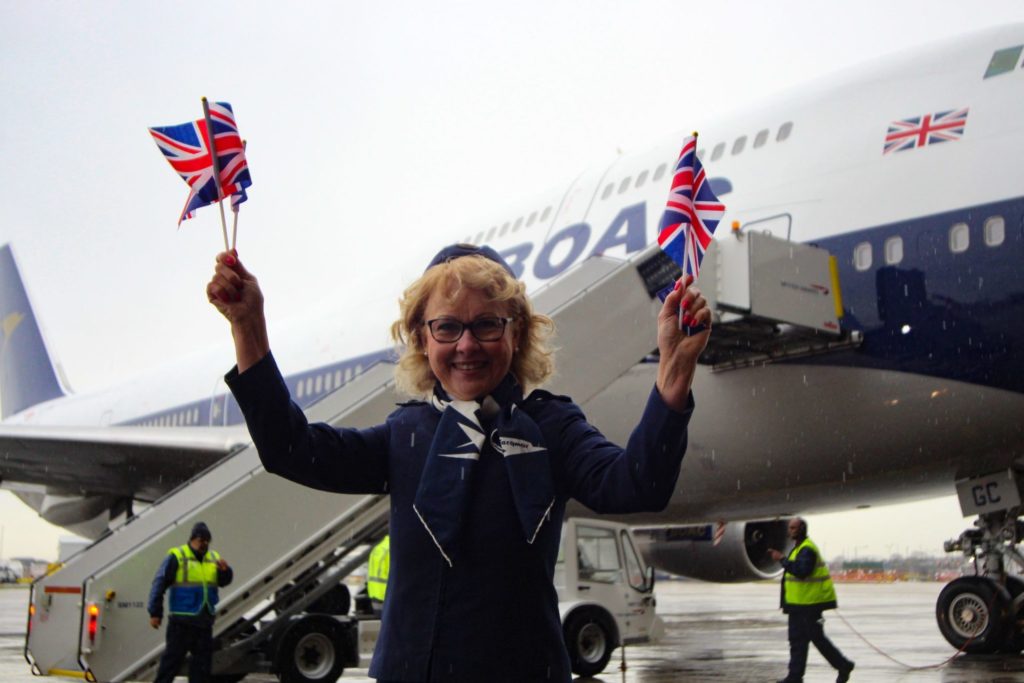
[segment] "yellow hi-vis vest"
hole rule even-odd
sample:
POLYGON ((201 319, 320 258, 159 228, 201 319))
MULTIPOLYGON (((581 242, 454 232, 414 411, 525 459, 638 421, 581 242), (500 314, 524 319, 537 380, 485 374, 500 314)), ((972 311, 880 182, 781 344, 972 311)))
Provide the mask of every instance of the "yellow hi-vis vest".
POLYGON ((372 550, 368 562, 367 585, 367 594, 371 599, 383 602, 385 598, 387 582, 389 573, 389 534, 372 550))
POLYGON ((199 614, 206 605, 210 612, 214 614, 218 599, 218 581, 217 562, 220 558, 214 550, 208 550, 202 560, 198 559, 190 546, 187 544, 179 547, 171 548, 167 553, 175 556, 178 566, 175 576, 174 583, 170 586, 169 607, 170 614, 193 616, 199 614))
POLYGON ((789 562, 794 562, 802 548, 809 547, 816 555, 816 564, 811 574, 804 578, 798 578, 787 570, 784 575, 784 600, 787 605, 793 605, 806 606, 830 603, 834 604, 836 600, 836 594, 827 566, 823 560, 817 546, 808 538, 792 550, 788 557, 789 562))

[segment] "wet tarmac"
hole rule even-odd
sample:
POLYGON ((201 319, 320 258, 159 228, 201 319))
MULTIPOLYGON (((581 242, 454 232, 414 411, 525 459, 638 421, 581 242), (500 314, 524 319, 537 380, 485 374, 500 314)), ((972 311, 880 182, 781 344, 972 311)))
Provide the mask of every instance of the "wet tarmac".
MULTIPOLYGON (((577 683, 663 683, 690 682, 741 683, 774 681, 784 676, 788 657, 785 616, 778 611, 778 585, 772 583, 723 585, 694 582, 661 582, 656 589, 658 608, 666 627, 665 638, 657 644, 627 648, 624 672, 617 652, 607 670, 595 679, 577 679, 577 683)), ((943 585, 938 583, 879 584, 839 584, 840 611, 827 613, 826 634, 857 666, 850 681, 878 681, 900 683, 1024 683, 1024 657, 963 657, 947 662, 955 653, 939 634, 934 617, 934 602, 943 585)), ((7 683, 36 682, 22 656, 27 589, 0 589, 0 681, 7 683)), ((812 647, 805 682, 815 683, 835 680, 835 673, 812 647)), ((341 679, 346 683, 372 683, 365 670, 349 669, 341 679)), ((262 683, 277 680, 268 675, 251 676, 245 680, 262 683)))

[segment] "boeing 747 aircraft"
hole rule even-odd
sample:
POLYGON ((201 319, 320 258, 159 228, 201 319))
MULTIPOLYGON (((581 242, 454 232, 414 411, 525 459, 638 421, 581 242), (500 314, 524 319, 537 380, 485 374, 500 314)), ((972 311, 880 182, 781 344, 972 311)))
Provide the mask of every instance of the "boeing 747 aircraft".
MULTIPOLYGON (((876 61, 786 93, 729 119, 680 123, 700 131, 700 156, 728 210, 716 239, 721 242, 762 234, 824 250, 835 257, 841 303, 838 330, 812 333, 736 305, 717 309, 718 323, 695 386, 698 405, 678 489, 665 513, 630 518, 649 539, 648 556, 661 569, 709 580, 749 580, 775 572, 764 550, 784 543, 785 518, 791 515, 851 509, 959 492, 965 514, 979 515, 975 526, 951 545, 979 557, 980 576, 957 579, 944 589, 936 611, 943 633, 952 645, 972 651, 1019 651, 1024 643, 1018 620, 1024 583, 1005 570, 1021 536, 1019 471, 1024 461, 1024 233, 1024 25, 1010 25, 876 61), (710 522, 727 521, 721 542, 711 542, 710 522)), ((0 250, 0 398, 2 405, 0 480, 48 520, 94 537, 140 502, 149 504, 248 441, 239 411, 219 379, 231 362, 230 351, 194 360, 194 364, 93 395, 69 394, 43 341, 9 245, 0 250)), ((438 239, 438 247, 455 240, 495 246, 534 290, 561 278, 592 255, 624 259, 652 245, 683 132, 641 155, 620 157, 492 221, 438 239)), ((308 406, 394 353, 375 344, 349 359, 325 357, 308 343, 318 333, 296 329, 295 344, 274 339, 294 400, 308 406)), ((624 441, 638 401, 653 383, 656 364, 641 356, 583 406, 589 418, 614 440, 624 441)), ((820 284, 834 298, 835 282, 820 284)), ((719 284, 702 280, 712 296, 719 284)))

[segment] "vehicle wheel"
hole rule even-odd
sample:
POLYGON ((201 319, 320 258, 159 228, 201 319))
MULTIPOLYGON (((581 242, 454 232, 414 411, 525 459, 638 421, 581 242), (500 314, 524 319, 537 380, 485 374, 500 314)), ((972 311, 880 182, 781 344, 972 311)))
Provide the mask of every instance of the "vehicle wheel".
POLYGON ((953 647, 972 654, 992 653, 1001 648, 1009 619, 1009 593, 987 577, 962 577, 947 584, 940 593, 936 606, 936 616, 940 632, 953 647))
POLYGON ((275 666, 280 683, 333 683, 343 674, 345 637, 340 624, 330 617, 321 615, 310 615, 296 621, 289 627, 282 637, 275 656, 275 666))
POLYGON ((348 615, 351 605, 351 595, 348 586, 342 583, 339 583, 322 596, 310 604, 307 608, 307 612, 312 613, 334 615, 348 615))
POLYGON ((1009 595, 1010 603, 1008 610, 1008 619, 1002 646, 998 650, 1003 653, 1019 654, 1024 647, 1024 628, 1022 628, 1022 620, 1024 620, 1024 603, 1014 612, 1013 605, 1014 601, 1024 593, 1024 580, 1016 576, 1007 576, 1005 585, 1009 595))
POLYGON ((566 621, 564 628, 564 637, 570 660, 572 671, 581 676, 595 676, 605 669, 616 646, 613 627, 607 615, 595 609, 586 609, 572 614, 566 621))

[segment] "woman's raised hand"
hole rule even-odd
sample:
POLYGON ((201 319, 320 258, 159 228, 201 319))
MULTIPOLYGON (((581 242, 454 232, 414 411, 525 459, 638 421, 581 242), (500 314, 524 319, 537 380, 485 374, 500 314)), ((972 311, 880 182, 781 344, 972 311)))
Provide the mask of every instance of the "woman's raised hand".
POLYGON ((676 283, 676 287, 665 300, 658 317, 658 345, 660 357, 656 385, 662 398, 670 408, 682 412, 685 408, 695 372, 697 360, 707 344, 711 327, 711 311, 699 289, 692 287, 693 276, 687 275, 676 283), (703 325, 703 330, 690 334, 686 327, 698 327, 703 325), (682 311, 682 329, 680 329, 680 311, 682 311))
POLYGON ((263 307, 264 299, 257 280, 239 261, 236 250, 220 252, 216 258, 214 274, 206 288, 207 298, 230 323, 236 350, 236 355, 239 372, 243 372, 264 357, 270 350, 263 307))

